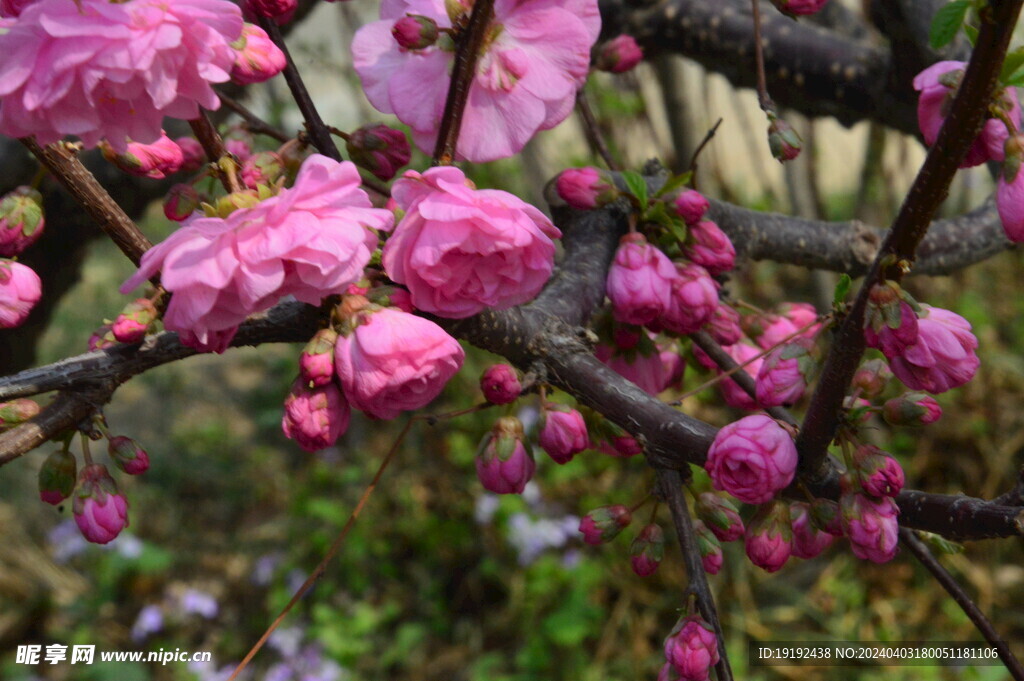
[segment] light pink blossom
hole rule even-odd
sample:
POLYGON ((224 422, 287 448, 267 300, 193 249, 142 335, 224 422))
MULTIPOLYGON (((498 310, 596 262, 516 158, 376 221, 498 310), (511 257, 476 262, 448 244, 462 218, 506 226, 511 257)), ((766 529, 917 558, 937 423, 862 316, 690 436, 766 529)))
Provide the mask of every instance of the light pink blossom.
POLYGON ((907 347, 901 355, 890 358, 890 365, 894 374, 909 388, 936 394, 961 386, 972 379, 980 364, 975 351, 978 345, 977 339, 971 332, 971 325, 962 317, 950 311, 922 304, 918 325, 918 338, 916 343, 907 347))
POLYGON ((677 277, 675 266, 658 247, 647 242, 642 234, 630 233, 623 236, 608 272, 606 288, 608 297, 612 303, 614 316, 618 321, 630 324, 641 325, 649 324, 663 317, 669 308, 674 281, 677 277))
POLYGON ((284 412, 282 420, 282 428, 286 437, 293 439, 305 450, 313 452, 333 445, 348 428, 351 412, 350 407, 340 389, 332 382, 311 388, 306 380, 300 377, 294 381, 290 391, 284 403, 284 412))
POLYGON ((17 327, 25 321, 32 309, 42 296, 42 287, 41 280, 35 272, 27 266, 12 260, 0 258, 0 329, 17 327))
POLYGON ((717 285, 704 268, 694 263, 687 264, 675 263, 675 275, 671 280, 669 295, 669 304, 664 315, 660 319, 660 328, 679 335, 694 333, 712 319, 719 304, 717 285))
POLYGON ((231 44, 235 51, 235 60, 230 73, 231 81, 242 85, 265 82, 282 71, 287 63, 284 54, 269 37, 263 29, 253 24, 246 23, 238 40, 231 44))
POLYGON ((705 467, 716 489, 725 491, 745 503, 759 504, 769 501, 793 480, 797 464, 797 452, 792 436, 773 419, 765 415, 751 415, 723 427, 716 435, 707 455, 705 467))

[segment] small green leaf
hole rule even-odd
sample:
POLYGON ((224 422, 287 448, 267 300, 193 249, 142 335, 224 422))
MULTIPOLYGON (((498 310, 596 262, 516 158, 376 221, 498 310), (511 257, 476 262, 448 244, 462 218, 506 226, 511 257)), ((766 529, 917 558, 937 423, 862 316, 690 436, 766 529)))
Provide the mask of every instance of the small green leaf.
POLYGON ((999 78, 999 82, 1004 84, 1010 81, 1024 65, 1024 47, 1019 47, 1016 49, 1006 54, 1003 65, 999 78))
POLYGON ((640 174, 634 171, 622 171, 622 177, 628 189, 630 194, 636 198, 641 209, 646 208, 648 201, 648 191, 646 182, 640 174))
POLYGON ((978 28, 970 24, 965 24, 963 28, 966 36, 972 48, 976 46, 978 35, 978 28))
POLYGON ((852 278, 847 274, 842 274, 835 288, 833 302, 834 306, 839 307, 844 303, 852 284, 852 278))
POLYGON ((961 553, 964 549, 964 545, 950 541, 939 535, 927 532, 919 531, 917 534, 919 538, 923 540, 933 548, 944 554, 956 554, 961 553))
POLYGON ((970 4, 969 0, 954 0, 937 11, 931 23, 929 35, 929 44, 934 49, 938 49, 950 43, 963 25, 965 16, 970 4))
POLYGON ((687 171, 687 172, 671 177, 658 191, 655 195, 657 197, 667 195, 674 192, 678 189, 689 184, 692 179, 692 171, 687 171))
POLYGON ((684 221, 679 218, 672 218, 670 224, 670 229, 677 242, 681 244, 685 243, 688 235, 688 232, 684 221))

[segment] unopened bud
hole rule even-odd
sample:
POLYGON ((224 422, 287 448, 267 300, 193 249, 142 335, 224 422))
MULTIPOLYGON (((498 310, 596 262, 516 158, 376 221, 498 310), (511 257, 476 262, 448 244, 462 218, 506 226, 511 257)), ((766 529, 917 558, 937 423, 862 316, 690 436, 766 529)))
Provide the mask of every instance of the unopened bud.
POLYGON ((798 133, 784 119, 769 115, 768 141, 772 155, 781 162, 793 160, 800 154, 802 147, 802 141, 798 133))
POLYGON ((307 344, 300 355, 299 362, 300 373, 303 380, 307 381, 314 386, 321 386, 331 382, 335 372, 335 364, 334 355, 338 334, 333 328, 327 327, 319 330, 307 344))
POLYGON ((201 197, 194 187, 188 184, 176 184, 170 188, 164 200, 163 207, 164 215, 170 220, 179 222, 184 220, 200 207, 201 197))
POLYGON ((27 421, 39 414, 41 409, 38 403, 33 400, 26 398, 19 398, 6 402, 0 403, 0 431, 7 430, 27 421))
POLYGON ((622 73, 632 69, 643 59, 643 53, 633 36, 622 34, 603 44, 599 49, 595 62, 595 67, 600 70, 615 73, 622 73))
POLYGON ((382 124, 362 126, 350 134, 346 142, 346 148, 353 163, 367 170, 380 180, 387 181, 393 178, 402 167, 408 164, 411 158, 411 149, 406 135, 401 131, 382 124))
POLYGON ((697 520, 693 523, 703 567, 708 574, 717 575, 721 568, 723 561, 723 555, 720 540, 712 530, 701 521, 697 520))
POLYGON ((426 16, 410 14, 398 19, 393 26, 392 35, 401 47, 408 50, 415 50, 427 48, 435 43, 439 36, 437 23, 432 19, 426 16))
POLYGON ((244 184, 250 189, 256 189, 257 185, 271 186, 285 173, 284 162, 277 153, 270 151, 265 151, 251 155, 242 165, 241 177, 244 184))
POLYGON ((158 313, 154 304, 150 299, 139 298, 126 306, 111 325, 111 333, 118 342, 125 343, 135 343, 141 341, 149 328, 158 317, 158 313))
POLYGON ((909 392, 885 402, 882 413, 883 417, 888 424, 899 426, 920 426, 927 425, 936 421, 942 416, 942 409, 934 398, 922 392, 909 392))
POLYGON ((860 389, 862 395, 869 398, 880 395, 893 375, 888 365, 884 360, 876 358, 865 362, 860 366, 854 375, 852 382, 853 386, 860 389))
POLYGON ((22 186, 0 198, 0 257, 13 257, 18 255, 39 238, 43 231, 45 223, 42 204, 42 194, 29 186, 22 186))
POLYGON ((499 419, 490 433, 484 438, 477 453, 476 466, 478 477, 485 489, 498 494, 521 493, 535 472, 536 465, 532 452, 526 443, 522 423, 516 417, 504 417, 499 419))
POLYGON ((41 500, 52 505, 57 505, 70 496, 75 488, 77 473, 77 463, 75 458, 68 450, 59 450, 54 452, 43 462, 38 474, 39 491, 41 500))
POLYGON ((652 523, 645 526, 633 541, 630 550, 630 557, 631 566, 635 574, 642 577, 649 576, 656 572, 663 558, 665 540, 663 531, 659 525, 652 523))
POLYGON ((700 519, 720 541, 726 542, 735 541, 744 535, 744 525, 735 506, 727 499, 711 492, 703 492, 697 498, 695 509, 697 514, 700 519))
POLYGON ((610 175, 606 172, 593 167, 567 169, 560 174, 555 183, 555 188, 558 196, 573 208, 580 210, 587 210, 601 207, 615 200, 619 194, 610 175))
POLYGON ((117 436, 109 439, 108 453, 117 466, 126 473, 132 475, 139 475, 149 469, 149 460, 147 452, 134 440, 125 436, 117 436))
POLYGON ((583 535, 584 542, 593 545, 598 545, 612 540, 626 527, 631 523, 632 517, 630 510, 622 505, 611 505, 597 508, 591 511, 582 518, 578 529, 583 535))
POLYGON ((508 404, 518 399, 522 390, 522 386, 515 369, 507 364, 495 364, 485 370, 480 379, 480 386, 485 398, 489 402, 496 405, 508 404))

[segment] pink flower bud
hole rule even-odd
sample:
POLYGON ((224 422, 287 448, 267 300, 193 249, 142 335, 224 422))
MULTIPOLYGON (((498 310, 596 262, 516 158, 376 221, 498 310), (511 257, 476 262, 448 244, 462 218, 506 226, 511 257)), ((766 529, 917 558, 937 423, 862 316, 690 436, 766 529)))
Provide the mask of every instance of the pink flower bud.
POLYGON ((45 223, 42 202, 42 195, 36 190, 27 186, 22 186, 5 195, 0 201, 0 256, 7 257, 17 256, 37 240, 43 231, 45 223))
MULTIPOLYGON (((784 315, 770 312, 745 315, 741 317, 741 326, 746 333, 760 348, 768 350, 782 343, 791 341, 801 328, 784 315)), ((805 333, 798 336, 800 337, 808 336, 813 337, 813 333, 805 333)))
POLYGON ((918 320, 912 301, 895 282, 887 281, 886 283, 873 286, 869 293, 864 330, 866 344, 870 347, 880 349, 889 359, 903 354, 907 347, 916 343, 918 334, 918 320))
POLYGON ((860 390, 861 395, 870 398, 880 395, 885 389, 893 374, 885 361, 880 359, 873 359, 865 362, 860 366, 854 375, 852 385, 860 390))
POLYGON ((171 221, 182 222, 200 207, 201 197, 192 185, 186 184, 175 184, 168 191, 163 204, 164 215, 171 221))
POLYGON ((790 514, 792 526, 792 555, 804 559, 811 559, 815 557, 831 545, 834 540, 834 535, 817 528, 811 520, 810 508, 807 503, 798 502, 790 505, 790 514))
POLYGON ((643 449, 639 442, 634 438, 626 433, 621 435, 613 435, 598 444, 598 449, 604 453, 617 458, 629 458, 642 453, 643 449))
POLYGON ((898 542, 898 518, 899 510, 892 498, 886 497, 875 499, 861 494, 851 493, 844 493, 840 499, 843 528, 851 543, 851 548, 855 556, 878 563, 889 562, 896 555, 898 542))
POLYGON ((378 311, 361 314, 353 332, 340 336, 336 344, 335 359, 337 374, 346 396, 353 406, 375 418, 393 419, 403 411, 412 411, 427 405, 439 394, 447 382, 462 366, 464 353, 459 343, 436 324, 426 319, 391 308, 385 308, 378 311))
POLYGON ((77 463, 75 457, 69 452, 65 450, 57 450, 47 457, 40 468, 38 475, 38 484, 41 501, 53 505, 58 505, 70 496, 75 488, 77 472, 77 463))
POLYGON ((694 225, 701 221, 708 209, 710 205, 707 199, 701 194, 695 190, 691 189, 684 189, 675 197, 669 205, 673 212, 684 220, 689 225, 694 225))
POLYGON ((588 448, 589 440, 586 424, 581 413, 564 405, 548 402, 543 405, 541 416, 541 428, 538 438, 538 444, 557 464, 566 464, 577 454, 588 448))
POLYGON ((827 499, 817 498, 810 504, 809 511, 811 521, 814 527, 833 536, 838 537, 843 535, 843 531, 841 515, 839 505, 835 502, 827 499))
POLYGON ((688 230, 688 238, 683 250, 685 256, 698 265, 702 266, 712 275, 719 275, 734 268, 736 255, 735 250, 728 236, 719 228, 717 224, 709 220, 703 220, 691 225, 688 230))
POLYGON ((492 430, 483 440, 477 453, 475 462, 478 478, 486 490, 497 494, 520 494, 533 476, 536 466, 532 452, 526 443, 522 423, 516 417, 503 417, 498 420, 492 430))
MULTIPOLYGON (((668 388, 677 377, 681 362, 673 361, 671 355, 678 359, 677 354, 662 350, 653 342, 653 335, 644 334, 643 337, 636 336, 638 345, 623 350, 622 346, 614 350, 606 345, 598 345, 595 351, 595 356, 613 370, 650 394, 656 395, 668 388)), ((632 337, 623 330, 616 334, 616 341, 627 340, 632 337)))
POLYGON ((797 132, 784 119, 769 115, 768 141, 772 155, 781 162, 793 160, 800 154, 802 147, 802 140, 797 132))
POLYGON ((121 470, 130 475, 139 475, 149 469, 149 460, 147 452, 134 440, 125 436, 117 436, 109 439, 108 446, 108 453, 115 463, 121 470))
POLYGON ((747 556, 753 564, 769 572, 777 572, 785 563, 791 554, 792 534, 790 519, 789 506, 781 501, 773 501, 760 507, 748 525, 745 534, 745 548, 747 556))
POLYGON ((25 398, 19 398, 6 402, 0 403, 0 431, 8 430, 35 417, 40 413, 41 409, 38 403, 33 400, 25 398))
POLYGON ((692 615, 680 619, 666 639, 664 647, 667 662, 679 676, 687 681, 707 681, 710 669, 719 661, 718 641, 715 633, 711 626, 698 615, 692 615))
POLYGON ((661 319, 660 325, 663 329, 676 334, 685 335, 696 332, 706 323, 712 319, 719 304, 717 286, 705 269, 697 264, 683 264, 675 263, 675 276, 671 280, 668 308, 661 319))
POLYGON ((280 73, 286 67, 286 57, 280 48, 273 42, 262 28, 253 24, 245 23, 240 37, 230 45, 235 51, 235 59, 230 74, 231 79, 235 84, 244 85, 265 82, 280 73))
POLYGON ((584 542, 591 545, 598 545, 612 540, 626 527, 631 523, 632 517, 630 510, 622 505, 610 505, 595 509, 586 514, 581 520, 578 530, 582 533, 584 542))
POLYGON ((511 403, 518 399, 522 391, 522 386, 515 369, 509 365, 501 363, 490 366, 481 376, 480 385, 485 398, 489 402, 496 405, 502 405, 511 403))
POLYGON ((126 152, 118 154, 109 144, 103 143, 99 146, 105 158, 122 170, 133 175, 161 179, 180 170, 185 162, 183 150, 162 131, 160 138, 151 144, 143 144, 136 142, 128 143, 126 152))
POLYGON ((791 16, 810 15, 818 12, 826 4, 828 0, 772 0, 772 3, 784 14, 791 16))
POLYGON ((709 449, 705 466, 716 489, 723 490, 745 503, 760 504, 772 499, 776 493, 789 485, 795 473, 797 462, 796 448, 791 434, 770 417, 763 415, 750 415, 720 429, 709 449))
POLYGON ((796 302, 786 302, 776 306, 775 310, 778 314, 790 321, 796 330, 804 329, 800 336, 813 339, 821 328, 821 324, 814 324, 818 319, 819 316, 814 306, 808 303, 796 302))
POLYGON ((392 35, 401 47, 408 50, 417 50, 429 47, 438 40, 439 34, 437 23, 431 18, 420 15, 406 15, 397 20, 394 24, 392 30, 392 35))
POLYGON ((140 342, 145 336, 147 330, 159 316, 155 306, 151 300, 144 298, 139 298, 126 306, 111 325, 111 333, 118 342, 125 343, 133 343, 140 342))
POLYGON ((333 328, 320 329, 306 345, 300 355, 299 362, 300 375, 303 380, 316 387, 325 385, 331 382, 335 373, 335 347, 338 337, 337 333, 333 328))
POLYGON ((632 69, 643 59, 643 53, 633 36, 622 34, 602 44, 595 60, 595 67, 599 70, 615 73, 622 73, 632 69))
POLYGON ((411 158, 410 146, 406 135, 401 131, 382 124, 363 126, 351 133, 346 143, 346 147, 352 161, 370 172, 379 179, 383 181, 391 180, 403 166, 407 165, 411 158))
POLYGON ((620 244, 608 273, 607 282, 607 294, 612 303, 614 316, 617 321, 639 325, 648 324, 663 316, 668 308, 676 271, 671 261, 654 245, 650 245, 640 233, 631 233, 622 237, 620 244))
POLYGON ((182 151, 183 157, 183 163, 181 169, 184 172, 193 172, 199 170, 207 161, 205 151, 201 145, 195 138, 187 136, 182 136, 174 140, 182 151))
POLYGON ((17 327, 24 322, 32 309, 42 296, 41 281, 37 274, 27 266, 12 260, 0 258, 0 329, 17 327))
POLYGON ((716 534, 703 522, 697 519, 693 524, 704 571, 712 575, 717 575, 723 563, 723 557, 720 540, 716 534))
POLYGON ((756 384, 757 401, 762 407, 787 406, 795 404, 803 395, 811 378, 817 367, 817 362, 811 353, 814 348, 813 340, 798 337, 792 342, 777 346, 765 356, 757 375, 756 384))
POLYGON ((962 317, 950 311, 922 304, 918 322, 918 338, 916 343, 907 347, 900 356, 890 357, 890 365, 894 374, 909 388, 936 394, 961 386, 972 379, 980 363, 975 351, 978 345, 977 339, 971 332, 971 325, 962 317))
POLYGON ((297 8, 297 0, 246 0, 245 8, 250 13, 254 15, 278 20, 278 23, 283 23, 288 21, 297 8))
POLYGON ((88 347, 90 351, 99 350, 115 346, 118 342, 113 335, 110 324, 104 324, 92 332, 88 341, 88 347))
POLYGON ((729 346, 739 342, 743 335, 739 322, 740 318, 739 312, 731 306, 720 301, 716 308, 710 320, 705 324, 704 328, 714 339, 718 343, 723 346, 729 346))
POLYGON ((241 178, 246 187, 250 189, 257 189, 259 185, 272 186, 285 172, 284 162, 277 153, 269 151, 254 153, 242 165, 241 178))
POLYGON ((565 169, 558 177, 555 184, 555 188, 559 197, 566 202, 569 206, 578 210, 588 210, 604 206, 616 200, 619 194, 610 175, 605 171, 592 167, 565 169))
POLYGON ((350 407, 343 394, 333 382, 312 388, 300 377, 293 382, 290 392, 284 403, 284 414, 282 420, 282 428, 285 436, 296 441, 298 445, 307 451, 313 452, 333 445, 347 429, 350 419, 350 407))
POLYGON ((641 577, 648 577, 656 572, 663 558, 665 541, 663 532, 659 525, 652 523, 645 526, 633 541, 630 548, 630 562, 634 573, 641 577))
POLYGON ((115 483, 104 465, 94 464, 85 467, 80 474, 77 488, 74 493, 73 512, 76 523, 86 540, 99 544, 105 544, 117 537, 128 524, 127 510, 128 506, 125 497, 119 494, 115 483))
POLYGON ((997 208, 1006 237, 1015 243, 1024 242, 1024 173, 1020 172, 1024 155, 1024 135, 1009 136, 1005 143, 1005 159, 998 178, 996 197, 997 208))
POLYGON ((883 407, 882 415, 887 423, 897 426, 924 426, 936 421, 942 416, 942 409, 934 398, 920 392, 910 392, 886 401, 883 407))
POLYGON ((699 518, 718 539, 723 542, 729 542, 737 540, 743 535, 745 530, 744 525, 735 506, 728 500, 716 494, 709 492, 704 492, 699 495, 696 502, 695 510, 699 518))
POLYGON ((876 497, 889 496, 896 496, 904 485, 904 473, 898 462, 877 447, 870 445, 861 445, 855 451, 853 457, 854 470, 862 488, 868 494, 876 497))

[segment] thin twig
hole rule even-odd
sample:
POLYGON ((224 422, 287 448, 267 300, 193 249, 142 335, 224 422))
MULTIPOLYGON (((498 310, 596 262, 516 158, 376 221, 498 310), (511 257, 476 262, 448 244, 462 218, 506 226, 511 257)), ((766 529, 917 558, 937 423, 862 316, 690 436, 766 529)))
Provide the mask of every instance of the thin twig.
POLYGON ((218 90, 218 96, 224 105, 242 117, 245 122, 246 128, 252 133, 265 135, 284 143, 294 138, 281 130, 275 127, 258 116, 238 101, 218 90))
POLYGON ((620 165, 611 154, 591 108, 583 88, 579 89, 576 96, 577 110, 582 120, 585 136, 592 149, 600 156, 611 170, 618 171, 622 169, 620 165))
POLYGON ((960 607, 987 641, 998 650, 1000 658, 1015 681, 1024 681, 1024 668, 1010 649, 1005 640, 1001 639, 990 621, 964 589, 935 557, 924 542, 917 537, 914 532, 905 528, 900 528, 900 538, 903 543, 934 577, 960 607))
POLYGON ((724 119, 720 117, 712 127, 707 132, 704 137, 695 150, 691 158, 688 166, 688 170, 696 175, 697 167, 697 160, 699 156, 716 134, 718 129, 723 122, 724 119))
POLYGON ((762 21, 760 11, 760 0, 751 0, 754 36, 754 48, 757 77, 757 90, 759 106, 765 113, 774 112, 775 106, 768 92, 763 50, 762 29, 762 21))

